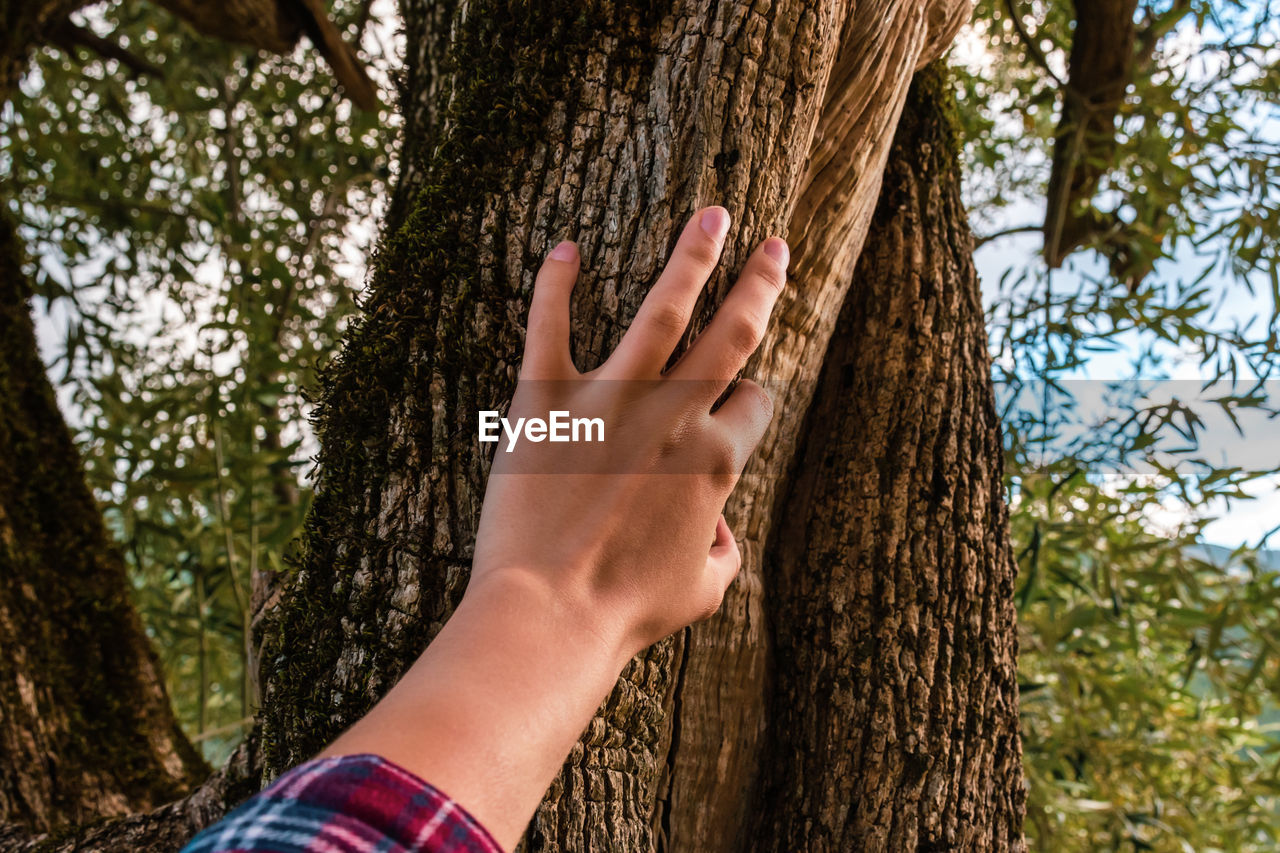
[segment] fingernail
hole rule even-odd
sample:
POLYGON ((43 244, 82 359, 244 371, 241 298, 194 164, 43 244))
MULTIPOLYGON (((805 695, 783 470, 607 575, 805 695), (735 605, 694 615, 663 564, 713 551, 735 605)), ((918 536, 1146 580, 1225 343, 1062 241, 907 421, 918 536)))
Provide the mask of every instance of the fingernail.
POLYGON ((772 258, 784 269, 788 266, 789 260, 789 248, 784 239, 773 237, 765 241, 763 248, 766 255, 772 258))
POLYGON ((700 224, 705 233, 717 242, 722 241, 727 233, 730 222, 729 213, 722 207, 715 206, 707 209, 701 214, 700 224))
POLYGON ((559 243, 551 252, 548 257, 553 260, 568 262, 572 262, 577 260, 579 255, 577 247, 574 242, 566 240, 559 243))

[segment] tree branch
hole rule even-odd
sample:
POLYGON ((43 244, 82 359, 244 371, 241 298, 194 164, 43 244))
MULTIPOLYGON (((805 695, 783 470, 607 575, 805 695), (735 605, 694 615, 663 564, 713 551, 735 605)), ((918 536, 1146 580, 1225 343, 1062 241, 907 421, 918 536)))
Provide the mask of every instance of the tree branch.
POLYGON ((1104 176, 1113 168, 1117 149, 1116 120, 1127 88, 1134 78, 1137 29, 1135 17, 1138 0, 1075 0, 1076 22, 1068 64, 1068 87, 1064 94, 1054 142, 1052 167, 1046 197, 1044 257, 1051 269, 1060 266, 1067 255, 1110 229, 1114 215, 1095 210, 1092 200, 1104 176))
POLYGON ((1008 228, 980 237, 975 236, 975 249, 979 248, 989 242, 1002 237, 1014 234, 1022 233, 1037 232, 1041 231, 1043 226, 1039 224, 1027 224, 1008 228))
POLYGON ((1005 0, 1005 5, 1014 28, 1030 56, 1054 81, 1062 89, 1068 88, 1068 83, 1056 73, 1050 65, 1046 56, 1040 48, 1034 38, 1025 27, 1020 15, 1015 8, 1015 0, 1005 0))
POLYGON ((67 17, 50 31, 49 36, 51 42, 74 56, 77 47, 86 47, 103 57, 115 60, 129 69, 134 77, 144 74, 162 78, 164 74, 159 67, 132 53, 116 42, 101 36, 84 27, 79 26, 67 17))
POLYGON ((1148 10, 1144 27, 1137 35, 1137 64, 1144 73, 1150 69, 1156 46, 1164 36, 1168 34, 1190 10, 1191 6, 1190 0, 1175 0, 1172 6, 1163 14, 1153 14, 1148 10))

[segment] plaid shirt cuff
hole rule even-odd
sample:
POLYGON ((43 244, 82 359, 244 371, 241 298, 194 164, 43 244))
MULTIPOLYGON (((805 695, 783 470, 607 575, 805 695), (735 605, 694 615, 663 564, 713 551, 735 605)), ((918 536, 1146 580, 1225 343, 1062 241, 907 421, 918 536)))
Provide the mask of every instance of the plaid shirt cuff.
POLYGON ((442 792, 392 762, 375 755, 356 755, 312 760, 289 771, 190 842, 182 853, 399 853, 416 850, 425 853, 504 853, 486 830, 459 805, 442 792))

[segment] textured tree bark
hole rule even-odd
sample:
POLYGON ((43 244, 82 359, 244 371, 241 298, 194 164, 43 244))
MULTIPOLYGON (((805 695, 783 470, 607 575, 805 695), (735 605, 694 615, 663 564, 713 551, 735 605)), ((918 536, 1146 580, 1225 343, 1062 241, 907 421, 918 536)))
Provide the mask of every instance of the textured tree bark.
POLYGON ((944 50, 969 14, 966 3, 894 4, 861 3, 848 10, 799 190, 786 227, 793 250, 790 285, 775 310, 775 328, 746 372, 772 390, 776 404, 775 420, 725 512, 739 535, 745 556, 742 571, 717 619, 685 631, 675 696, 666 704, 676 738, 668 750, 666 786, 657 815, 661 841, 668 849, 735 850, 750 841, 742 835, 751 826, 765 718, 768 642, 765 611, 770 593, 761 574, 760 559, 780 512, 776 501, 796 451, 802 419, 808 409, 826 341, 830 336, 877 198, 884 163, 913 70, 944 50))
POLYGON ((934 66, 918 74, 897 132, 871 229, 839 318, 804 434, 803 451, 765 571, 775 652, 770 734, 753 849, 782 851, 913 850, 1021 850, 1024 803, 1017 707, 1014 575, 1002 481, 1002 456, 978 279, 971 259, 972 241, 960 195, 959 141, 953 120, 954 100, 943 69, 934 66))
POLYGON ((239 747, 226 764, 188 796, 152 810, 69 828, 53 834, 33 832, 15 824, 0 824, 0 850, 12 853, 136 853, 140 851, 177 851, 200 830, 216 822, 232 807, 260 788, 259 758, 256 738, 251 737, 239 747))
POLYGON ((41 830, 152 808, 178 797, 205 777, 207 768, 182 733, 171 710, 157 662, 132 605, 124 563, 111 542, 98 507, 85 484, 78 452, 62 419, 38 352, 28 306, 29 288, 20 266, 21 250, 7 215, 0 216, 0 649, 0 823, 10 822, 41 830))
MULTIPOLYGON (((724 259, 733 269, 757 240, 793 225, 795 283, 779 308, 775 327, 749 371, 779 393, 781 416, 728 511, 748 558, 721 617, 634 660, 571 756, 530 828, 529 849, 631 849, 728 850, 740 847, 755 792, 765 701, 764 587, 758 558, 768 538, 777 485, 793 458, 796 438, 874 201, 889 141, 914 67, 946 43, 962 16, 951 3, 776 3, 765 16, 746 4, 590 5, 575 16, 499 3, 461 5, 446 17, 434 3, 405 4, 411 55, 436 63, 443 74, 430 85, 411 66, 406 100, 405 175, 386 232, 363 322, 329 374, 319 420, 322 448, 316 500, 297 577, 268 627, 264 647, 264 748, 270 773, 307 758, 371 706, 438 630, 465 587, 475 521, 488 463, 474 439, 476 409, 497 408, 513 389, 527 296, 540 255, 563 235, 579 240, 585 269, 574 303, 578 366, 589 369, 608 353, 658 272, 681 222, 698 205, 721 201, 738 222, 724 259)), ((703 324, 729 284, 722 274, 713 281, 693 328, 703 324)))
MULTIPOLYGON (((786 475, 796 467, 804 421, 878 194, 881 175, 912 71, 947 45, 966 8, 948 0, 888 0, 654 5, 624 0, 553 10, 493 0, 460 4, 405 0, 407 59, 403 172, 385 229, 365 314, 324 379, 317 492, 296 574, 263 620, 261 728, 238 770, 180 804, 101 829, 91 842, 107 850, 170 843, 211 820, 252 786, 258 745, 268 776, 311 756, 372 705, 437 632, 465 588, 488 461, 474 438, 476 410, 501 407, 513 389, 533 273, 546 250, 563 236, 578 240, 585 265, 574 303, 575 357, 584 370, 607 356, 652 283, 687 215, 702 204, 725 203, 736 219, 722 265, 732 271, 768 233, 786 233, 793 246, 792 280, 768 338, 746 372, 773 390, 779 414, 727 513, 744 549, 744 566, 720 617, 654 647, 632 662, 574 750, 531 825, 527 849, 733 851, 762 846, 810 849, 804 822, 775 816, 774 786, 791 784, 799 813, 822 781, 780 777, 766 712, 811 687, 773 676, 770 624, 789 608, 815 624, 807 635, 819 659, 839 659, 842 624, 822 635, 824 612, 777 590, 783 569, 764 574, 761 559, 778 533, 794 542, 786 475)), ((913 534, 925 544, 892 566, 945 580, 955 614, 974 615, 965 583, 980 576, 996 622, 955 636, 945 675, 952 697, 992 689, 1012 653, 999 605, 999 448, 982 429, 980 406, 971 401, 971 417, 932 431, 995 458, 975 459, 969 475, 935 486, 913 534), (973 548, 973 540, 992 549, 928 565, 942 547, 973 548), (960 524, 960 501, 978 520, 960 524)), ((983 780, 1017 762, 1017 742, 995 702, 990 730, 927 731, 960 744, 938 761, 961 772, 938 801, 954 811, 934 817, 890 769, 868 765, 868 802, 918 804, 917 838, 965 838, 967 819, 1007 820, 1011 848, 1017 836, 1016 790, 977 793, 983 780)), ((938 368, 976 369, 982 326, 973 331, 967 286, 919 276, 948 297, 912 311, 965 334, 926 336, 919 349, 938 368)), ((926 655, 901 632, 860 658, 875 698, 894 696, 887 652, 926 655)), ((856 533, 896 561, 910 543, 864 521, 856 533)), ((712 281, 690 332, 701 329, 731 282, 723 272, 712 281)), ((907 624, 914 611, 869 598, 873 615, 907 624)), ((900 365, 865 348, 871 374, 890 378, 900 365)), ((828 774, 846 769, 833 742, 823 742, 831 764, 807 769, 828 774)), ((857 456, 846 463, 893 471, 896 458, 857 456)), ((931 445, 919 440, 920 464, 899 469, 909 480, 925 469, 931 445)), ((895 742, 870 755, 888 763, 903 753, 895 742)), ((849 482, 844 469, 827 466, 822 483, 849 482)), ((787 572, 809 572, 799 555, 787 572)))
MULTIPOLYGON (((186 800, 173 802, 207 777, 208 768, 180 729, 170 705, 156 659, 131 602, 124 564, 111 542, 97 506, 84 482, 80 461, 43 369, 29 313, 29 286, 21 270, 22 249, 7 214, 0 213, 0 650, 0 844, 46 844, 49 830, 77 849, 137 849, 145 838, 160 846, 188 837, 258 785, 257 760, 233 762, 186 800), (132 814, 128 820, 95 825, 94 820, 132 814)), ((86 4, 83 0, 37 0, 0 3, 0 105, 18 94, 17 85, 35 46, 58 39, 70 13, 86 4)), ((349 91, 362 81, 373 106, 372 88, 359 66, 346 70, 349 91)), ((336 33, 330 24, 327 32, 308 30, 324 51, 336 33)), ((338 39, 325 54, 341 70, 331 52, 347 47, 338 39)), ((317 14, 324 12, 317 0, 298 0, 317 14)))

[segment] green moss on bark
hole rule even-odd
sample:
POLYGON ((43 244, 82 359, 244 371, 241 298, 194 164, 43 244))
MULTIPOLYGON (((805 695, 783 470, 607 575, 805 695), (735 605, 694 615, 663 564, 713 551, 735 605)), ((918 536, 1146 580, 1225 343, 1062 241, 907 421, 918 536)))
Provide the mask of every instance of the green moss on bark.
MULTIPOLYGON (((472 3, 453 22, 434 104, 438 136, 403 140, 404 173, 416 176, 400 184, 375 260, 369 296, 339 355, 322 375, 324 393, 314 417, 322 448, 318 461, 317 495, 304 532, 291 596, 265 631, 263 745, 269 774, 312 755, 367 709, 399 672, 373 672, 358 695, 336 693, 315 677, 337 666, 354 633, 368 632, 394 590, 383 581, 387 561, 414 545, 385 541, 376 518, 388 480, 406 468, 405 456, 437 445, 426 389, 433 383, 451 390, 443 405, 452 407, 480 375, 505 380, 499 356, 519 349, 519 328, 495 321, 495 338, 479 341, 471 331, 478 313, 503 318, 521 286, 478 255, 481 237, 500 245, 505 237, 501 220, 484 221, 483 213, 508 187, 512 172, 539 139, 556 104, 570 98, 587 47, 620 12, 618 4, 545 6, 511 2, 472 3)), ((419 547, 423 573, 440 577, 467 569, 469 544, 452 535, 450 548, 419 547)), ((383 651, 405 665, 430 638, 428 619, 383 651)), ((642 55, 645 27, 619 31, 622 51, 642 55)), ((405 91, 403 109, 411 112, 420 93, 405 91)), ((371 670, 397 669, 365 662, 371 670)))

